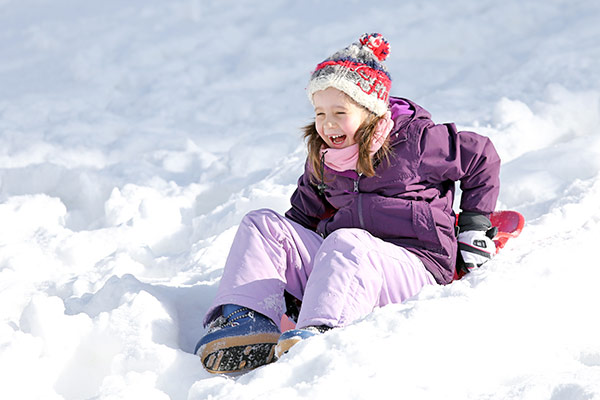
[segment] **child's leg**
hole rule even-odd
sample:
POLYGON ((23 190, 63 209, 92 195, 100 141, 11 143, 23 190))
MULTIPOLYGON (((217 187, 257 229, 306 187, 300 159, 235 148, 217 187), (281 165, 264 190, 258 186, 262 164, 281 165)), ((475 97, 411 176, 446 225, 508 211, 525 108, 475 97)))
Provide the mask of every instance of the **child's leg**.
POLYGON ((279 326, 285 309, 284 290, 302 300, 302 295, 312 268, 313 258, 323 240, 318 234, 305 228, 270 210, 263 209, 250 212, 242 219, 229 253, 216 297, 204 320, 205 325, 218 315, 219 307, 224 304, 234 304, 247 307, 269 317, 279 326))
POLYGON ((416 256, 405 249, 374 237, 366 231, 358 229, 341 229, 334 232, 325 239, 314 259, 313 269, 306 286, 303 303, 298 320, 297 327, 326 325, 332 327, 343 326, 371 312, 375 307, 393 303, 399 303, 414 295, 425 285, 435 283, 433 276, 426 270, 422 263, 416 256))

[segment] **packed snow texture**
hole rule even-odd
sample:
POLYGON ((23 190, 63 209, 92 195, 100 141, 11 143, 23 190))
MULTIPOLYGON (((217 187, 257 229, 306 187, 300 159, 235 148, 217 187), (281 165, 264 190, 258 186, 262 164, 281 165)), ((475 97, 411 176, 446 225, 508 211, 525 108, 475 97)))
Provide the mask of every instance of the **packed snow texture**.
POLYGON ((600 265, 596 252, 600 233, 600 3, 596 0, 460 0, 351 2, 293 1, 146 0, 142 1, 0 0, 0 305, 0 399, 372 399, 376 398, 577 400, 600 399, 600 265), (204 330, 200 322, 214 295, 237 224, 247 211, 265 207, 284 213, 306 157, 300 130, 313 116, 304 91, 310 71, 326 56, 357 39, 364 32, 382 32, 392 45, 388 63, 395 95, 411 98, 432 112, 435 122, 455 121, 460 129, 476 131, 492 138, 503 160, 502 187, 497 209, 518 209, 527 219, 525 230, 492 261, 462 280, 447 286, 428 287, 404 304, 384 307, 349 326, 301 343, 278 362, 236 377, 209 375, 191 351, 204 330))

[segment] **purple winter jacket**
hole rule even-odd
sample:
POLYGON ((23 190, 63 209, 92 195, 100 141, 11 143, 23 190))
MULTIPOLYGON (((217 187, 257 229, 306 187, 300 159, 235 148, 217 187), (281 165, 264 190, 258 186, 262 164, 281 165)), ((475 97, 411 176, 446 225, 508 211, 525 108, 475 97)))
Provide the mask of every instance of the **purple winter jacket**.
POLYGON ((462 194, 460 207, 462 211, 476 212, 487 215, 494 210, 499 192, 500 159, 491 141, 486 137, 467 131, 457 132, 454 124, 435 125, 427 111, 410 100, 391 97, 390 102, 394 127, 390 135, 391 154, 389 162, 384 161, 375 167, 375 177, 360 176, 354 171, 337 172, 325 166, 325 188, 323 196, 319 193, 308 163, 291 198, 291 209, 286 212, 286 217, 324 236, 340 228, 361 228, 384 240, 406 248, 416 254, 440 284, 450 283, 454 276, 457 248, 453 207, 455 181, 459 181, 462 194), (399 110, 408 103, 414 112, 410 115, 402 114, 399 110))

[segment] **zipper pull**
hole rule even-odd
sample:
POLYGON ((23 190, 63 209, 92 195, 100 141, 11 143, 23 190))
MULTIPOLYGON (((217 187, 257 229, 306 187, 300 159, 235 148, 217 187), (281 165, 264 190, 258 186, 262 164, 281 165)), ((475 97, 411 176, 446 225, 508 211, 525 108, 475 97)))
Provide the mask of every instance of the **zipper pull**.
POLYGON ((361 172, 358 176, 358 177, 354 182, 354 192, 359 192, 359 181, 362 175, 362 173, 361 172))

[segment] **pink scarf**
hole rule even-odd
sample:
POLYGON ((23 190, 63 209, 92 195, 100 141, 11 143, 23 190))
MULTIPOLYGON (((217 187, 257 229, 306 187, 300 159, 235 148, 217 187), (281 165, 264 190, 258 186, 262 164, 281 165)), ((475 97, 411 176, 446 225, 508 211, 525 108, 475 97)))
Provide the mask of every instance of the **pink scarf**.
MULTIPOLYGON (((325 164, 329 167, 337 171, 342 172, 348 170, 356 170, 358 158, 358 144, 356 143, 352 145, 341 149, 335 149, 323 146, 321 149, 321 155, 324 155, 325 164)), ((378 122, 369 150, 371 157, 380 149, 390 133, 394 125, 394 121, 391 118, 391 113, 389 110, 382 119, 378 122)))

